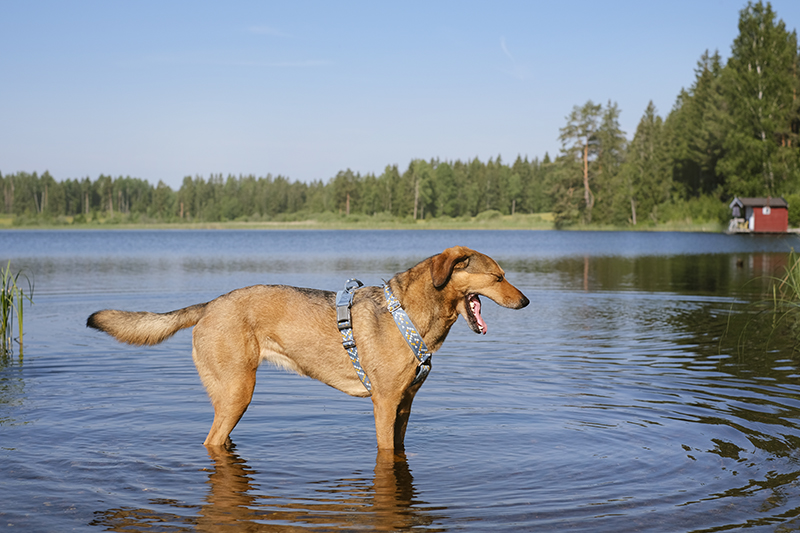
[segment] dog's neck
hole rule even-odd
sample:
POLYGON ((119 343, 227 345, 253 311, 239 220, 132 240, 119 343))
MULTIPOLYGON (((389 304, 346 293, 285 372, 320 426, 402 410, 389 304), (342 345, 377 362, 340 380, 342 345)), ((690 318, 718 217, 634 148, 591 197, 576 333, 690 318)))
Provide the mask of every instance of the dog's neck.
POLYGON ((430 260, 426 260, 406 271, 395 275, 389 282, 390 287, 416 327, 427 345, 431 353, 436 352, 445 340, 452 326, 458 318, 458 313, 453 305, 445 300, 444 293, 434 288, 430 272, 430 260), (439 305, 432 305, 425 299, 414 299, 413 294, 418 291, 428 295, 432 295, 439 300, 439 305))

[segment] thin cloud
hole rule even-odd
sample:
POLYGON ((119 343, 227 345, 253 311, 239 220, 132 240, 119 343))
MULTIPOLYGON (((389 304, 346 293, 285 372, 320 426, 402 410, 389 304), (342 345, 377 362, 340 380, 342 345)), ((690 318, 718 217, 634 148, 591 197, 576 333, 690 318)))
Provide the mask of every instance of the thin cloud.
POLYGON ((501 36, 500 45, 501 43, 501 48, 507 57, 508 57, 513 61, 514 61, 514 57, 512 55, 509 51, 506 45, 505 38, 501 36))
POLYGON ((511 67, 501 68, 501 72, 508 74, 517 79, 521 80, 530 79, 531 77, 530 70, 526 65, 518 63, 517 61, 510 51, 506 43, 505 37, 500 37, 500 47, 505 56, 511 60, 511 67))

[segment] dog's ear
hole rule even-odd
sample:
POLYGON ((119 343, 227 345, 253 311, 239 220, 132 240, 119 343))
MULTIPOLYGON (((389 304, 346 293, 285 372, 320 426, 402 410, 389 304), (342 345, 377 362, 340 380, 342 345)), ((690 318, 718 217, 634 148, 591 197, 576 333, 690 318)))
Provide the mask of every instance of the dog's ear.
POLYGON ((433 284, 436 289, 439 289, 446 285, 455 269, 467 266, 472 250, 467 248, 458 246, 447 249, 441 253, 433 257, 431 263, 431 272, 433 284))

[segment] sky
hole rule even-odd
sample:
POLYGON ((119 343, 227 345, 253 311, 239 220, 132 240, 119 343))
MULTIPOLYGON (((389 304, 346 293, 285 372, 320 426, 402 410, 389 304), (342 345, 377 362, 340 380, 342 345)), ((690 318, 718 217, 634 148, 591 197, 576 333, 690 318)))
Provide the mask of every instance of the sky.
MULTIPOLYGON (((680 91, 694 83, 696 63, 706 49, 728 59, 744 1, 722 0, 616 1, 406 1, 402 2, 260 1, 72 1, 0 0, 0 174, 49 171, 55 180, 129 176, 179 188, 184 176, 234 175, 283 176, 293 181, 327 181, 342 170, 380 175, 387 165, 397 165, 402 173, 415 158, 447 161, 498 158, 510 164, 519 156, 535 159, 560 152, 559 131, 573 107, 589 101, 618 104, 621 126, 629 140, 651 99, 662 117, 670 112, 680 91)), ((800 26, 800 0, 773 0, 773 9, 790 30, 800 26)))

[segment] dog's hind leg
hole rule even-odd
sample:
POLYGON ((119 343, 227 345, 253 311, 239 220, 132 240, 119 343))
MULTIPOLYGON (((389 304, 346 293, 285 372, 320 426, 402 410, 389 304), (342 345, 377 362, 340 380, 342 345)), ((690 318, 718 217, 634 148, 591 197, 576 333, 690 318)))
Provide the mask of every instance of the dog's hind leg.
POLYGON ((208 336, 207 332, 212 330, 195 328, 193 343, 193 358, 199 374, 214 408, 215 415, 213 423, 204 444, 208 446, 223 446, 229 443, 229 435, 249 406, 254 392, 258 362, 255 356, 256 350, 254 342, 237 342, 235 337, 208 336))
POLYGON ((229 381, 223 393, 209 391, 215 414, 212 426, 204 443, 207 446, 222 446, 230 444, 229 435, 247 409, 252 398, 256 380, 256 372, 254 371, 241 376, 235 382, 229 381))

